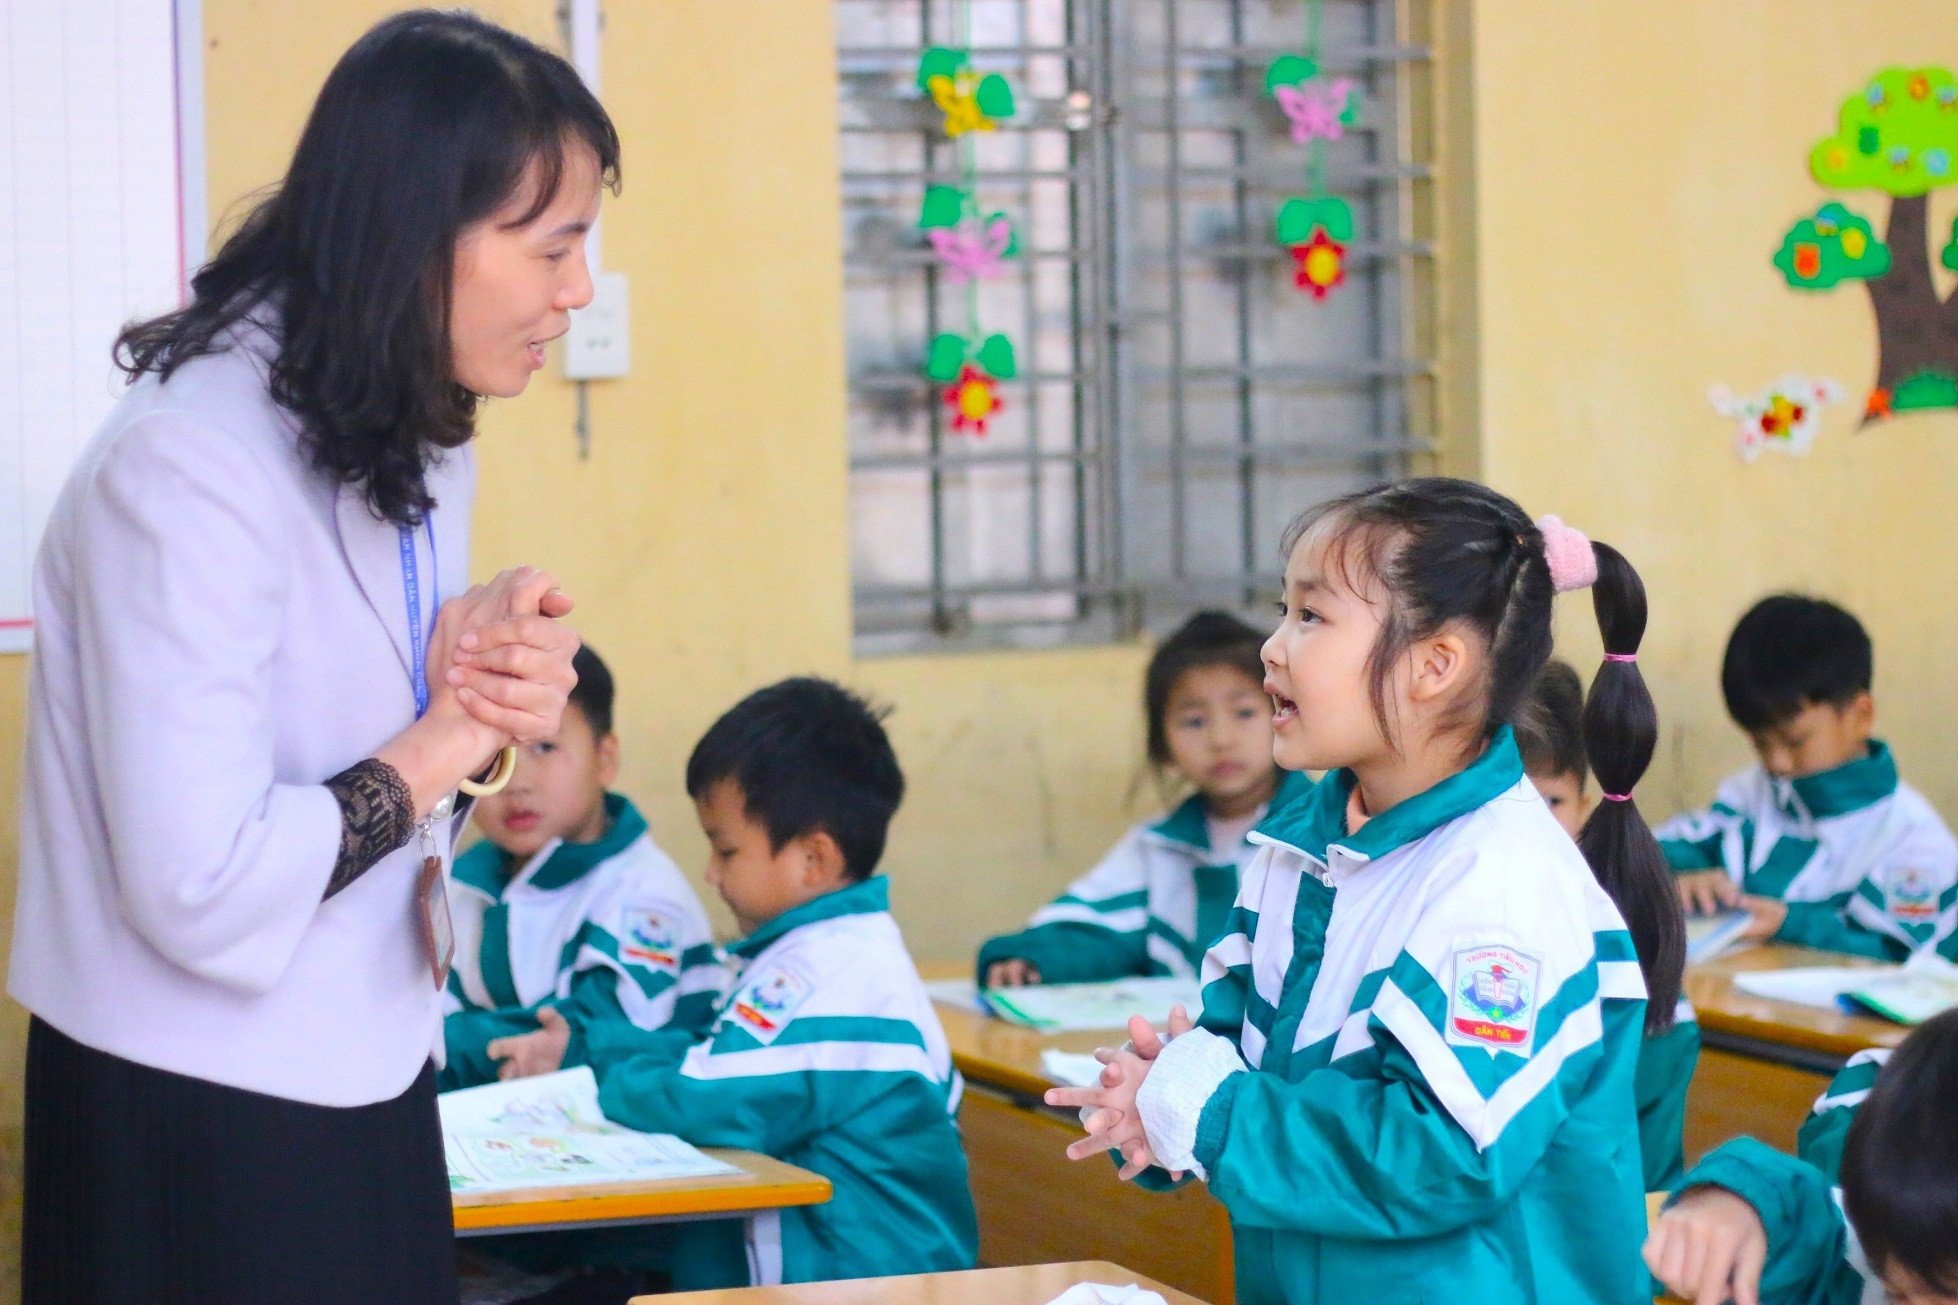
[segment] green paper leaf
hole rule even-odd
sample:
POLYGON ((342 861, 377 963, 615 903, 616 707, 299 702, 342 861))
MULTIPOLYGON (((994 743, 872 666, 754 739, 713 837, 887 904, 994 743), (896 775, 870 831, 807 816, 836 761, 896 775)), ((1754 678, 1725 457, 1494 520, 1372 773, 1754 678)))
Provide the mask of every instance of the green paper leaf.
POLYGON ((1012 344, 1004 335, 995 334, 986 338, 977 352, 976 360, 990 375, 1001 380, 1013 380, 1017 374, 1017 364, 1012 344))
POLYGON ((968 55, 964 51, 942 47, 934 47, 925 51, 920 61, 916 84, 920 90, 926 90, 931 78, 937 76, 955 77, 968 63, 968 55))
POLYGON ((1355 230, 1355 221, 1350 204, 1342 198, 1330 196, 1320 198, 1317 207, 1317 222, 1326 229, 1329 238, 1343 243, 1352 240, 1355 230))
POLYGON ((1279 86, 1296 85, 1317 75, 1318 67, 1314 61, 1303 56, 1289 54, 1280 57, 1271 64, 1267 72, 1264 85, 1265 95, 1273 95, 1279 86))
POLYGON ((1357 126, 1360 120, 1361 98, 1357 86, 1349 88, 1344 107, 1338 117, 1342 125, 1348 127, 1357 126))
POLYGON ((926 189, 918 226, 925 230, 956 226, 962 218, 965 207, 965 194, 955 187, 943 185, 931 185, 926 189))
POLYGON ((1888 273, 1892 256, 1886 244, 1876 235, 1869 221, 1836 202, 1822 204, 1813 217, 1803 218, 1790 228, 1772 261, 1792 289, 1828 290, 1845 280, 1868 280, 1888 273))
POLYGON ((1299 197, 1286 199, 1276 214, 1275 227, 1277 243, 1288 248, 1308 241, 1315 222, 1313 202, 1299 197))
POLYGON ((1893 411, 1958 407, 1958 379, 1947 373, 1930 368, 1915 374, 1898 384, 1892 396, 1891 407, 1893 411))
POLYGON ((998 74, 989 74, 981 79, 976 89, 975 102, 981 113, 994 120, 1001 120, 1012 117, 1015 111, 1015 103, 1012 89, 1006 78, 998 74))
POLYGON ((966 341, 957 335, 948 333, 937 336, 931 344, 925 366, 925 373, 931 380, 948 383, 957 378, 966 358, 966 341))
POLYGON ((1940 263, 1948 270, 1958 272, 1958 220, 1954 218, 1951 241, 1944 246, 1940 252, 1940 263))

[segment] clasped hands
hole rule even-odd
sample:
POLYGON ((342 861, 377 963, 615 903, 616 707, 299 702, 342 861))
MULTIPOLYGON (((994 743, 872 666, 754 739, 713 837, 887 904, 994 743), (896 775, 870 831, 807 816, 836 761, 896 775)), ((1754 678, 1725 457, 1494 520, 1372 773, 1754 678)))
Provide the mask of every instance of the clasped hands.
POLYGON ((524 565, 504 572, 442 605, 431 638, 426 669, 431 688, 430 716, 440 713, 475 727, 484 764, 506 745, 527 745, 556 735, 569 692, 577 684, 571 661, 581 644, 576 632, 560 622, 574 607, 549 573, 524 565))
MULTIPOLYGON (((1051 1106, 1082 1108, 1087 1136, 1069 1146, 1066 1153, 1071 1160, 1082 1160, 1108 1150, 1118 1151, 1123 1163, 1118 1176, 1125 1181, 1134 1179, 1157 1162, 1148 1141, 1136 1100, 1144 1079, 1168 1042, 1194 1028, 1185 1008, 1178 1004, 1170 1013, 1167 1036, 1159 1035, 1147 1019, 1137 1014, 1129 1020, 1130 1043, 1125 1047, 1099 1049, 1093 1054, 1103 1065, 1099 1086, 1086 1088, 1059 1087, 1048 1090, 1044 1099, 1051 1106)), ((1182 1178, 1182 1171, 1171 1171, 1172 1178, 1182 1178)))

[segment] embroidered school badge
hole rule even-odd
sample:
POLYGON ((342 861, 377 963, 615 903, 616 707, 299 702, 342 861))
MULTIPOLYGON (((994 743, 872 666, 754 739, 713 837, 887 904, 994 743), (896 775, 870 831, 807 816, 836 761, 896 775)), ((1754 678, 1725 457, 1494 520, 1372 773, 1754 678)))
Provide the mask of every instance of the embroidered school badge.
POLYGON ((632 907, 625 912, 625 933, 620 945, 620 954, 624 960, 646 966, 674 970, 679 969, 680 951, 677 931, 659 909, 632 907))
POLYGON ((1536 1017, 1540 963, 1535 957, 1506 946, 1480 945, 1455 952, 1453 982, 1446 1038, 1450 1043, 1494 1048, 1527 1056, 1531 1051, 1536 1017))
POLYGON ((737 994, 729 1009, 734 1022, 766 1045, 772 1043, 813 990, 812 982, 790 970, 776 968, 737 994))
POLYGON ((1893 872, 1885 888, 1885 908, 1888 914, 1904 924, 1924 924, 1935 920, 1938 914, 1938 895, 1929 875, 1918 869, 1906 867, 1893 872))

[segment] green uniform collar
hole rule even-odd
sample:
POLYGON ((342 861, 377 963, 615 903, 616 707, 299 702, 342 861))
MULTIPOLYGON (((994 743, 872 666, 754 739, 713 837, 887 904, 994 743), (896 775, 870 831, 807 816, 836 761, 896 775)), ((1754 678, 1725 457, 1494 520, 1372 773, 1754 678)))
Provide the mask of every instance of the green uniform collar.
POLYGON ((865 880, 822 895, 789 910, 764 924, 749 936, 729 945, 728 953, 751 960, 768 946, 796 928, 829 919, 851 915, 883 913, 889 910, 888 877, 881 875, 873 875, 865 880))
MULTIPOLYGON (((1197 792, 1187 799, 1160 821, 1150 827, 1150 832, 1167 841, 1189 848, 1206 859, 1211 851, 1207 809, 1202 792, 1197 792)), ((1312 789, 1313 781, 1301 772, 1281 771, 1279 782, 1265 809, 1265 819, 1288 804, 1299 795, 1312 789)))
MULTIPOLYGON (((606 793, 604 801, 610 829, 599 839, 588 843, 559 842, 546 859, 529 877, 528 884, 542 891, 553 891, 574 883, 602 863, 620 854, 647 832, 647 824, 630 800, 619 794, 606 793)), ((486 839, 456 859, 453 877, 499 901, 519 870, 512 857, 486 839)))
POLYGON ((1872 739, 1866 756, 1832 769, 1789 781, 1794 793, 1811 816, 1818 819, 1843 815, 1863 809, 1893 794, 1898 786, 1898 774, 1892 753, 1885 742, 1872 739))
POLYGON ((1262 840, 1288 846, 1324 866, 1330 847, 1339 848, 1368 862, 1424 837, 1441 826, 1480 807, 1515 785, 1524 775, 1512 728, 1503 726, 1481 756, 1462 771, 1374 816, 1356 834, 1345 834, 1346 806, 1357 779, 1349 769, 1329 773, 1314 789, 1280 807, 1255 831, 1262 840))

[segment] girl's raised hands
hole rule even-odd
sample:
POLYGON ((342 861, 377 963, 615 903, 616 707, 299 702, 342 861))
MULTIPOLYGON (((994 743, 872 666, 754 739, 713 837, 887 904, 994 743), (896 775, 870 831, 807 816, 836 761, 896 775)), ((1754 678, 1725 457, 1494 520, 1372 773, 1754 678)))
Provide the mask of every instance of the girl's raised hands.
MULTIPOLYGON (((1119 1152, 1123 1162, 1118 1177, 1129 1181, 1156 1164, 1136 1103, 1136 1096, 1149 1069, 1168 1041, 1192 1029, 1193 1022, 1180 1004, 1171 1011, 1167 1037, 1160 1035, 1140 1014, 1129 1019, 1130 1045, 1120 1049, 1098 1049, 1095 1055, 1104 1065, 1099 1086, 1086 1088, 1053 1088, 1044 1095, 1048 1105, 1081 1108, 1087 1136, 1067 1147, 1068 1158, 1078 1161, 1111 1149, 1119 1152)), ((1171 1176, 1181 1178, 1180 1170, 1171 1176)))

